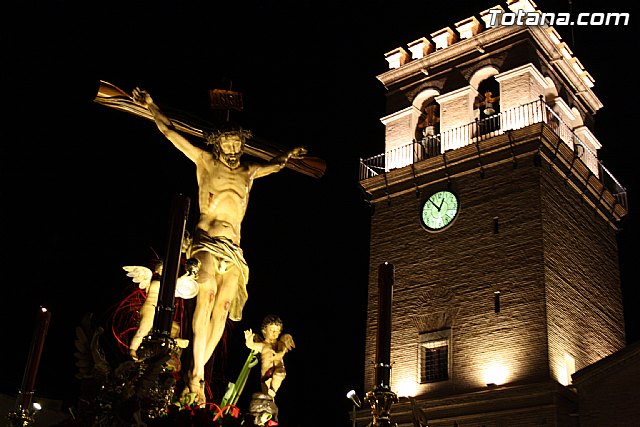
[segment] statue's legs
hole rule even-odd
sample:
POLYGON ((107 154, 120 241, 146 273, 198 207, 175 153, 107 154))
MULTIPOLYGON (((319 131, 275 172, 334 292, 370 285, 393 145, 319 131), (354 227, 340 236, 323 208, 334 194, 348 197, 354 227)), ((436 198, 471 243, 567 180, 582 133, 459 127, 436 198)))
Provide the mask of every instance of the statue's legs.
POLYGON ((273 398, 276 394, 286 376, 286 372, 283 364, 277 364, 277 365, 268 369, 269 375, 266 379, 263 374, 262 390, 263 394, 267 394, 273 398))
POLYGON ((286 372, 285 371, 284 366, 278 366, 274 372, 271 380, 269 396, 270 394, 273 398, 280 387, 281 383, 282 383, 286 376, 286 372))
POLYGON ((199 291, 197 296, 192 325, 193 333, 193 367, 190 373, 188 383, 189 391, 196 394, 196 403, 202 405, 206 403, 206 397, 204 389, 205 382, 204 378, 205 368, 223 334, 231 302, 236 295, 240 271, 234 266, 229 266, 229 270, 221 274, 216 271, 216 261, 212 254, 201 252, 195 255, 203 262, 198 275, 199 291))

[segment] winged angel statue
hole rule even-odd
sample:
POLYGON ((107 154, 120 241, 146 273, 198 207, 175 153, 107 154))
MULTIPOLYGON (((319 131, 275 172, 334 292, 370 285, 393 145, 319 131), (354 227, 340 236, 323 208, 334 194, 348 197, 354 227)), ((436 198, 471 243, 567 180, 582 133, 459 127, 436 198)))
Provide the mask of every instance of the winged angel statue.
MULTIPOLYGON (((162 263, 159 262, 156 266, 154 271, 147 267, 143 266, 124 266, 123 268, 134 283, 138 284, 138 287, 146 292, 146 298, 140 310, 140 322, 137 330, 129 346, 129 352, 134 360, 138 360, 137 351, 145 337, 148 336, 153 325, 155 310, 157 305, 160 286, 160 280, 162 272, 162 263)), ((184 299, 190 299, 195 297, 198 292, 198 284, 196 280, 197 273, 199 269, 199 261, 193 257, 187 260, 186 271, 183 275, 179 277, 176 283, 175 296, 184 299)), ((172 331, 172 337, 176 339, 177 345, 181 348, 185 348, 188 344, 188 340, 176 337, 179 332, 179 326, 174 321, 172 331)))

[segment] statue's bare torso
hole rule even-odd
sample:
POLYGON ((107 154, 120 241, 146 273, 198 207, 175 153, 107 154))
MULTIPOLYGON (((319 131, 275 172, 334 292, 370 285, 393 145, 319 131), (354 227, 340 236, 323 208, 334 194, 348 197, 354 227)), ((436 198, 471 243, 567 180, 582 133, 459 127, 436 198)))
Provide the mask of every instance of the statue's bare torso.
POLYGON ((198 227, 205 231, 211 236, 223 236, 228 238, 239 245, 241 233, 241 222, 245 215, 256 168, 249 164, 244 164, 231 169, 208 153, 202 153, 200 160, 196 163, 199 192, 198 198, 200 213, 198 227))

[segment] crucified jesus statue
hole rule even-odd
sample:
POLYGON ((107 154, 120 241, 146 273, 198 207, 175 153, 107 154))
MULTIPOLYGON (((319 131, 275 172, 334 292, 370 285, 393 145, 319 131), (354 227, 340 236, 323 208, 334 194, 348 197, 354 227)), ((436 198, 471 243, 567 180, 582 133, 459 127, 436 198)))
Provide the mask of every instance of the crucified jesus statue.
POLYGON ((194 145, 177 131, 172 122, 157 106, 148 92, 136 87, 132 93, 134 102, 147 109, 151 114, 158 128, 173 145, 195 164, 198 186, 199 216, 189 256, 199 259, 201 265, 197 277, 199 287, 192 322, 193 368, 188 372, 186 392, 195 393, 195 404, 202 405, 206 404, 205 385, 205 368, 223 334, 227 318, 236 321, 241 320, 243 308, 248 297, 246 286, 248 281, 249 269, 240 246, 241 226, 247 207, 250 192, 254 180, 282 170, 290 159, 301 159, 308 151, 303 147, 297 147, 264 163, 240 162, 246 140, 251 137, 251 132, 240 127, 232 127, 212 132, 207 138, 212 147, 212 151, 208 151, 194 145))

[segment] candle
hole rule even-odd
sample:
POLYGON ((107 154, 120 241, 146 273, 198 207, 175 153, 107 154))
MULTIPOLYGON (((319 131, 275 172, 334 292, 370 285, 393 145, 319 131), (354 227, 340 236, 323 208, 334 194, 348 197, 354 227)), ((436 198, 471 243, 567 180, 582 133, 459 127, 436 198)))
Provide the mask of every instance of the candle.
POLYGON ((23 399, 21 406, 23 410, 28 409, 34 389, 35 381, 38 369, 46 335, 48 330, 51 314, 47 308, 41 306, 38 311, 36 322, 29 355, 23 378, 21 390, 20 391, 23 399))

